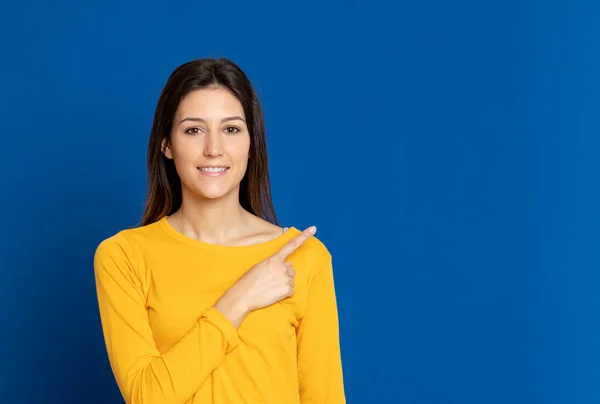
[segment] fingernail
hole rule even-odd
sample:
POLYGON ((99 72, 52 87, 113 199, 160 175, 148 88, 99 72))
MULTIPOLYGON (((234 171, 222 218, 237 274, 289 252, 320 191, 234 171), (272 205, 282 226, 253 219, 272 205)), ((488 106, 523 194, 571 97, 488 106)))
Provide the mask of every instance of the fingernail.
POLYGON ((309 233, 311 234, 315 234, 317 229, 316 230, 316 226, 311 226, 309 229, 309 233))

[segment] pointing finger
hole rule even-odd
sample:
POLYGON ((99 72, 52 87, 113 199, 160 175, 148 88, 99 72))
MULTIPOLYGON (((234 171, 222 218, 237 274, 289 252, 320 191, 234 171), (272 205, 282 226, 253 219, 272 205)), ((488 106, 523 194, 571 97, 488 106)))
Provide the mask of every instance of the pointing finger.
POLYGON ((276 254, 283 259, 287 258, 290 255, 295 251, 305 242, 312 236, 316 233, 316 226, 311 226, 295 237, 281 248, 276 254))

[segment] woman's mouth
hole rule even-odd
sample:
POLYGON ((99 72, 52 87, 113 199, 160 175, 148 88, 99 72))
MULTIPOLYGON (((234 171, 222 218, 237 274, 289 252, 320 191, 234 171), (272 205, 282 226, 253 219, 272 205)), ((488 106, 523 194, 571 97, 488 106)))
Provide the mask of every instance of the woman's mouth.
POLYGON ((198 167, 198 170, 202 173, 200 174, 213 177, 217 176, 220 176, 226 173, 229 169, 229 167, 198 167))

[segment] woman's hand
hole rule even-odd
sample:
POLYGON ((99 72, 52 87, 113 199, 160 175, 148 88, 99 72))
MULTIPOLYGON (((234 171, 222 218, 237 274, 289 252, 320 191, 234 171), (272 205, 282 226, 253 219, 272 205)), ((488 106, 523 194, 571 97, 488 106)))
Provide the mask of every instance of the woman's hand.
POLYGON ((242 276, 223 296, 215 305, 215 308, 225 315, 237 328, 246 316, 250 312, 270 305, 293 295, 295 271, 291 263, 284 261, 316 232, 316 228, 312 226, 291 240, 273 255, 255 265, 242 276))

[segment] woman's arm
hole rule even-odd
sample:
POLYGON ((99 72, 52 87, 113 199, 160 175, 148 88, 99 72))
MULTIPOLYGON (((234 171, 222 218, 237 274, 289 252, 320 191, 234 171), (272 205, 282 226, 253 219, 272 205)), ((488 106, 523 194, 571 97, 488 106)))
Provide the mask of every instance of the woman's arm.
POLYGON ((338 315, 334 284, 331 255, 329 253, 325 264, 316 271, 309 280, 308 291, 308 302, 307 311, 298 326, 298 368, 301 404, 342 404, 346 402, 345 397, 339 339, 338 315))
MULTIPOLYGON (((190 399, 215 368, 219 366, 225 355, 234 349, 239 343, 236 326, 222 313, 213 307, 203 312, 193 327, 168 351, 161 354, 156 347, 149 324, 142 285, 132 266, 132 252, 124 236, 117 235, 99 244, 94 259, 94 268, 100 315, 109 361, 121 393, 128 404, 167 403, 183 403, 190 399)), ((241 318, 240 313, 228 313, 230 318, 241 318)))

